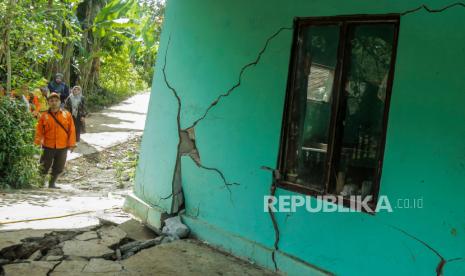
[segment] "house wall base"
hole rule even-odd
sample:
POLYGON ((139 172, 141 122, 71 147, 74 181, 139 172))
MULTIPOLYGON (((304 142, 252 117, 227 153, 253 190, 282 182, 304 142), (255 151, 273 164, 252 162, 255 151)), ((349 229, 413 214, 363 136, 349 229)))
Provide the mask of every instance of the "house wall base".
POLYGON ((139 219, 150 228, 157 233, 161 233, 161 228, 162 230, 164 220, 169 217, 165 210, 155 206, 152 206, 148 204, 131 192, 126 198, 124 203, 123 210, 130 213, 135 216, 139 219))
MULTIPOLYGON (((271 259, 272 249, 263 245, 229 232, 225 231, 197 218, 195 218, 185 215, 181 215, 183 221, 190 229, 193 237, 207 242, 211 245, 221 250, 258 265, 271 270, 276 269, 271 259)), ((123 210, 130 213, 139 219, 151 229, 160 234, 163 225, 163 221, 170 216, 162 209, 148 204, 131 192, 126 198, 124 203, 123 210)), ((277 251, 275 255, 276 263, 278 270, 289 275, 302 275, 321 276, 334 275, 331 273, 323 270, 285 253, 277 251)))
MULTIPOLYGON (((190 228, 192 235, 196 238, 207 242, 211 245, 223 251, 227 252, 240 258, 271 270, 275 270, 275 266, 271 257, 273 249, 232 233, 225 231, 197 218, 191 217, 187 215, 182 215, 182 220, 190 228)), ((323 270, 285 253, 277 251, 275 255, 276 263, 279 272, 283 272, 288 275, 299 275, 322 276, 333 275, 333 273, 323 270)))

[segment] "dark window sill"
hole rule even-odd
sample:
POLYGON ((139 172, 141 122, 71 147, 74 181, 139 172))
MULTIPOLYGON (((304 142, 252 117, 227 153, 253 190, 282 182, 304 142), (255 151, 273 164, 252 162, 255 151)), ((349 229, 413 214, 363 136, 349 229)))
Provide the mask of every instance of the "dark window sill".
MULTIPOLYGON (((319 196, 321 200, 326 200, 321 197, 327 195, 330 196, 339 196, 335 194, 327 193, 323 190, 318 189, 305 186, 287 181, 277 181, 277 187, 288 191, 295 192, 301 194, 310 196, 316 198, 319 196)), ((367 204, 371 210, 367 210, 363 208, 359 211, 365 213, 372 215, 376 214, 374 210, 376 209, 377 198, 375 196, 374 199, 367 204)), ((347 208, 358 211, 352 207, 358 206, 359 202, 347 198, 343 198, 343 202, 342 205, 347 208)))

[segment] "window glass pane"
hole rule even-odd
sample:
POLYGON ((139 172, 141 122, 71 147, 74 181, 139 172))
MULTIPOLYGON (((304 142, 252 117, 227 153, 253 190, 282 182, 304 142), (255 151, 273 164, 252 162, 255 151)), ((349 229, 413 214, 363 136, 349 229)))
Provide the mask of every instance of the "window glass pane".
POLYGON ((353 195, 359 195, 363 197, 373 194, 374 184, 377 178, 377 172, 383 134, 383 123, 386 95, 386 86, 391 64, 391 58, 395 28, 394 24, 368 24, 366 25, 353 25, 349 30, 350 54, 345 83, 342 87, 344 95, 344 102, 340 111, 344 116, 342 124, 341 148, 339 161, 336 165, 335 193, 346 196, 353 195))
POLYGON ((298 44, 298 52, 291 107, 291 117, 287 140, 286 156, 285 180, 322 191, 325 187, 324 179, 326 167, 328 135, 331 113, 332 90, 334 79, 334 73, 337 61, 337 54, 339 39, 339 26, 335 25, 307 26, 300 31, 298 44))

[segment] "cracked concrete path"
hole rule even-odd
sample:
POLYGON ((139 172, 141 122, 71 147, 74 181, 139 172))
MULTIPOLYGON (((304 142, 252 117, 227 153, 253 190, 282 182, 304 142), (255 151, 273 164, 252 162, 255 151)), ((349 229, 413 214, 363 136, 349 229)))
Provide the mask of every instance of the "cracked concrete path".
POLYGON ((31 229, 69 229, 94 226, 98 224, 101 219, 121 223, 129 219, 129 215, 122 211, 125 196, 132 188, 133 177, 130 167, 134 167, 136 163, 141 136, 144 128, 150 93, 143 93, 135 96, 117 105, 90 115, 87 121, 87 132, 81 136, 81 142, 74 153, 69 155, 64 175, 59 178, 57 184, 62 188, 58 190, 46 188, 0 191, 0 236, 4 230, 31 229))
POLYGON ((19 275, 67 275, 200 275, 246 275, 255 276, 276 274, 217 250, 199 241, 191 239, 180 240, 175 237, 167 235, 158 236, 144 225, 137 221, 131 220, 119 225, 107 223, 88 228, 73 229, 64 231, 48 230, 28 230, 8 231, 0 236, 0 276, 19 275))

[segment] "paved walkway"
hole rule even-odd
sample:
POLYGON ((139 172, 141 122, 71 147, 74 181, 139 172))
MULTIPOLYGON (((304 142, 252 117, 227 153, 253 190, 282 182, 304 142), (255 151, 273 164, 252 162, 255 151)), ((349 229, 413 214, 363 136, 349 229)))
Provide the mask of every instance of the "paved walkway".
MULTIPOLYGON (((68 229, 92 226, 99 224, 99 218, 115 220, 122 222, 128 219, 128 215, 122 212, 121 208, 124 202, 124 197, 128 190, 122 189, 110 191, 106 189, 85 191, 73 183, 63 183, 63 177, 57 181, 61 190, 44 189, 9 191, 0 191, 0 230, 35 229, 68 229), (51 217, 58 217, 55 219, 47 219, 51 217)), ((143 132, 150 94, 145 93, 134 96, 118 105, 90 115, 87 121, 87 133, 82 135, 81 142, 74 153, 69 156, 69 160, 98 153, 113 146, 120 144, 142 134, 143 132)), ((95 183, 89 183, 92 188, 95 183)), ((98 177, 106 177, 104 174, 98 177)))
POLYGON ((68 156, 68 160, 74 159, 83 155, 91 154, 97 152, 128 140, 143 133, 148 106, 150 93, 143 93, 132 97, 125 101, 117 105, 97 113, 93 113, 88 116, 86 123, 87 133, 81 135, 81 141, 75 151, 68 156))

